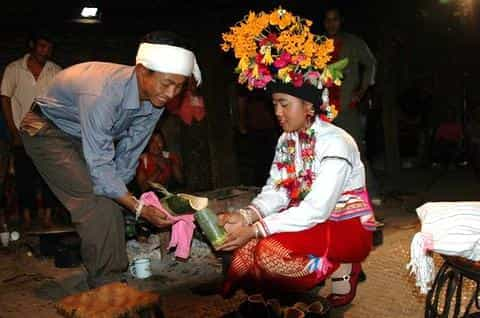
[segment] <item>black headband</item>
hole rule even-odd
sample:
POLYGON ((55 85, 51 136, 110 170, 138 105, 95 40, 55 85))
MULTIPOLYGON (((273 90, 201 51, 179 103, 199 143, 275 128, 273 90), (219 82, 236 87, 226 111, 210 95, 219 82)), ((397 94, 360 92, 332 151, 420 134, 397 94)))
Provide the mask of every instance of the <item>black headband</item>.
POLYGON ((321 98, 322 90, 318 89, 312 85, 306 83, 300 87, 296 87, 291 84, 287 83, 275 82, 270 82, 267 87, 267 89, 271 94, 276 93, 285 93, 289 95, 297 97, 306 101, 311 102, 315 106, 319 106, 321 103, 321 98))

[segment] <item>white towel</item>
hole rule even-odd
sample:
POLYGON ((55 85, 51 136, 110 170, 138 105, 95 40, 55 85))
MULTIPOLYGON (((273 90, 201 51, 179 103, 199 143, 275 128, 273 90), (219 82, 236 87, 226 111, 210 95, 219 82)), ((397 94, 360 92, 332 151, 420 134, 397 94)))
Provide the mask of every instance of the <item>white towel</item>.
POLYGON ((435 270, 432 257, 428 254, 431 251, 441 254, 455 256, 460 256, 475 261, 480 260, 480 202, 431 202, 423 205, 417 209, 417 213, 422 225, 421 232, 416 234, 413 239, 411 245, 411 260, 407 267, 416 276, 417 284, 420 288, 422 293, 427 293, 433 280, 435 270))

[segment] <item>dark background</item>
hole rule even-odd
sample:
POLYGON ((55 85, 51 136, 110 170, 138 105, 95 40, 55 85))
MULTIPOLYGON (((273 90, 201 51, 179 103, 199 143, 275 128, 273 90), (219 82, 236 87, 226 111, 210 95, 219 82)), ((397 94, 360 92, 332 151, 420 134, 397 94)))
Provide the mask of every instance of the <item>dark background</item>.
POLYGON ((313 20, 315 32, 321 33, 322 15, 326 6, 336 4, 342 8, 345 16, 345 29, 364 38, 378 59, 378 67, 375 106, 384 115, 378 116, 378 135, 383 137, 387 171, 394 174, 399 168, 397 104, 398 96, 417 83, 428 87, 432 93, 434 110, 428 114, 430 120, 434 120, 442 108, 452 106, 462 111, 466 103, 473 103, 479 98, 475 96, 478 71, 479 0, 362 1, 219 1, 162 1, 158 0, 114 1, 90 1, 90 5, 100 7, 102 24, 79 24, 71 21, 88 2, 68 1, 63 2, 22 0, 10 1, 4 0, 2 4, 0 24, 0 70, 26 52, 29 32, 38 28, 47 28, 54 34, 56 42, 54 61, 63 67, 89 60, 108 61, 125 64, 133 64, 138 43, 142 35, 153 30, 172 30, 189 38, 193 44, 204 75, 204 84, 201 91, 205 98, 208 115, 207 119, 191 126, 182 126, 179 134, 183 151, 188 187, 198 190, 238 183, 233 137, 233 125, 229 102, 229 88, 236 79, 233 73, 233 57, 220 51, 221 33, 251 10, 270 10, 281 4, 286 9, 313 20))

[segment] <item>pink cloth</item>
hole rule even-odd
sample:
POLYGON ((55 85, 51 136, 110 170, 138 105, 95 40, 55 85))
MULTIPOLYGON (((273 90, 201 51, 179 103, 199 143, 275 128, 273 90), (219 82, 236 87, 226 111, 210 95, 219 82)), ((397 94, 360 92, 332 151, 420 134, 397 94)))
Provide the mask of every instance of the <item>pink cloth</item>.
POLYGON ((195 227, 193 214, 189 214, 178 216, 172 216, 161 204, 158 198, 155 193, 150 191, 142 194, 140 200, 147 206, 152 206, 158 209, 162 212, 165 213, 168 219, 173 221, 171 239, 168 248, 176 247, 175 256, 181 258, 185 259, 189 257, 192 237, 195 227))

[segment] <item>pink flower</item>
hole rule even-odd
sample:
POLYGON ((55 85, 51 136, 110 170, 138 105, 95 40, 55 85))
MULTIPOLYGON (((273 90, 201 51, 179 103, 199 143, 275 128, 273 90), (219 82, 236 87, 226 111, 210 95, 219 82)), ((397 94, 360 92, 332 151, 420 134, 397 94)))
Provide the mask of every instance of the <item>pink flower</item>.
POLYGON ((317 71, 309 71, 306 75, 309 80, 313 80, 317 79, 322 75, 317 71))
POLYGON ((303 75, 302 73, 298 73, 290 72, 290 76, 292 80, 292 84, 296 87, 301 87, 303 84, 303 75))
POLYGON ((258 70, 261 75, 265 75, 270 74, 270 72, 267 66, 264 64, 259 63, 258 66, 258 70))
POLYGON ((287 52, 283 51, 279 58, 277 58, 273 64, 275 67, 279 69, 284 67, 291 63, 291 55, 287 52))
POLYGON ((265 74, 267 75, 261 76, 263 77, 254 81, 254 87, 257 88, 262 88, 266 87, 268 83, 272 80, 272 76, 269 74, 265 74))
POLYGON ((257 64, 261 64, 264 56, 262 54, 258 53, 257 54, 255 58, 256 65, 257 64))
POLYGON ((305 55, 301 54, 300 55, 294 56, 292 59, 293 64, 298 64, 306 59, 305 55))

